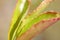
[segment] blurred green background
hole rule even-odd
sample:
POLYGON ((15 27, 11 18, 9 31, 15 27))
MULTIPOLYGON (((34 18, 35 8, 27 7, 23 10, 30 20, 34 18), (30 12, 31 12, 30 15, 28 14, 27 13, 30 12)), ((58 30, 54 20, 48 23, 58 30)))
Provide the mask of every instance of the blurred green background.
MULTIPOLYGON (((8 40, 7 37, 8 39, 8 34, 9 26, 12 16, 14 8, 15 8, 15 3, 16 5, 17 0, 0 0, 0 40, 8 40)), ((51 26, 53 27, 50 27, 45 31, 41 34, 34 38, 33 40, 41 40, 39 39, 43 40, 42 39, 46 40, 44 39, 49 40, 60 40, 60 21, 59 21, 53 25, 51 26)), ((58 11, 60 12, 60 0, 54 0, 46 9, 45 11, 51 10, 58 11)), ((35 4, 40 4, 38 3, 42 1, 43 0, 39 1, 41 0, 32 0, 33 5, 30 6, 32 6, 30 10, 31 11, 35 8, 37 7, 35 6, 39 6, 35 4), (34 6, 36 7, 33 7, 34 6)))

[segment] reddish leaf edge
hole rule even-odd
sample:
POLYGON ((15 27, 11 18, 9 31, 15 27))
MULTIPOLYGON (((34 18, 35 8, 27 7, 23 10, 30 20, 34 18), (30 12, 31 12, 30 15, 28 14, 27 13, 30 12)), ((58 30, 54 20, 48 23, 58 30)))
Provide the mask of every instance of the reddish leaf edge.
MULTIPOLYGON (((34 35, 33 35, 28 39, 30 40, 36 36, 37 35, 41 33, 47 29, 49 27, 54 24, 58 21, 60 20, 60 17, 56 18, 55 18, 48 20, 43 20, 38 23, 33 25, 36 29, 36 25, 37 25, 42 22, 44 23, 48 21, 52 21, 52 23, 51 23, 47 26, 42 29, 43 30, 37 31, 38 32, 34 33, 34 35)), ((23 38, 28 37, 28 36, 23 37, 25 36, 23 35, 28 35, 31 29, 31 27, 27 32, 23 33, 22 36, 17 38, 17 40, 26 40, 23 38), (21 38, 23 39, 20 39, 21 38)))

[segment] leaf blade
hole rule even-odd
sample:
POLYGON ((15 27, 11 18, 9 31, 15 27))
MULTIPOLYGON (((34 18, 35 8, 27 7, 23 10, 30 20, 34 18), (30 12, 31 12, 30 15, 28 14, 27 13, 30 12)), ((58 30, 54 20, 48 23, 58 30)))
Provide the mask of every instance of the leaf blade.
MULTIPOLYGON (((36 19, 30 20, 29 21, 29 22, 24 21, 27 23, 21 28, 20 28, 18 32, 19 36, 20 36, 29 29, 30 29, 32 25, 40 21, 44 20, 48 20, 54 18, 58 17, 57 16, 57 14, 53 12, 47 12, 49 13, 41 14, 39 18, 39 15, 36 19), (20 31, 22 32, 19 32, 20 31)), ((60 15, 59 13, 58 15, 60 15)), ((60 16, 59 17, 60 19, 60 16)))
POLYGON ((29 3, 28 0, 25 0, 25 2, 24 4, 24 0, 18 0, 18 2, 16 6, 16 8, 14 12, 13 19, 12 17, 12 21, 8 35, 8 40, 15 40, 13 37, 15 30, 17 27, 19 23, 19 21, 23 20, 23 19, 26 15, 28 13, 26 13, 29 7, 29 3), (21 6, 23 5, 22 11, 19 9, 22 9, 18 7, 22 7, 21 6))

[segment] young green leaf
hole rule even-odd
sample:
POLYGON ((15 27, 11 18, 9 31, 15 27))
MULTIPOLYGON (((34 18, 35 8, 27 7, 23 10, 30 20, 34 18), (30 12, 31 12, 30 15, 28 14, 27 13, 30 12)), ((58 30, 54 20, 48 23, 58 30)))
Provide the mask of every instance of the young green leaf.
POLYGON ((25 22, 24 20, 22 25, 17 32, 18 32, 18 36, 20 36, 24 33, 29 29, 31 28, 31 26, 39 22, 39 21, 46 20, 54 19, 55 18, 60 18, 60 15, 59 13, 57 17, 57 13, 53 12, 48 12, 43 14, 42 14, 37 17, 34 19, 33 20, 29 19, 25 19, 25 22), (25 24, 25 25, 24 26, 24 24, 25 24), (58 16, 59 16, 59 17, 58 17, 58 16))
POLYGON ((31 28, 27 30, 27 31, 17 38, 17 40, 32 40, 36 35, 41 34, 41 32, 45 31, 48 27, 60 20, 60 18, 53 18, 55 19, 43 20, 31 26, 31 28))
POLYGON ((11 24, 8 36, 9 37, 8 40, 16 40, 16 38, 14 38, 14 33, 19 23, 21 23, 21 22, 26 15, 29 8, 29 0, 18 0, 14 13, 11 24))

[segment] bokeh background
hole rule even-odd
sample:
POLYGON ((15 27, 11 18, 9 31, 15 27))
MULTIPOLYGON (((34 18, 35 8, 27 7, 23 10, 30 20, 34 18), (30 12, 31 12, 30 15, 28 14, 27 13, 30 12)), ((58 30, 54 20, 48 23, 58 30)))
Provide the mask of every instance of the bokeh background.
MULTIPOLYGON (((0 40, 9 40, 7 39, 8 38, 8 30, 9 30, 9 25, 12 17, 13 11, 15 7, 15 4, 16 4, 17 0, 0 0, 0 40)), ((41 34, 40 35, 37 35, 37 37, 35 37, 33 40, 40 40, 41 39, 42 40, 44 38, 44 40, 46 39, 46 40, 60 40, 60 21, 59 21, 47 29, 41 34)), ((60 12, 60 0, 54 0, 53 3, 50 4, 46 9, 45 11, 48 11, 48 10, 55 10, 55 11, 59 11, 60 12)), ((29 10, 32 11, 37 5, 36 4, 39 4, 39 2, 43 1, 43 0, 40 1, 40 0, 32 0, 32 3, 33 3, 31 6, 32 9, 29 10), (32 6, 35 6, 35 7, 32 6), (32 7, 33 7, 33 8, 32 7)))

